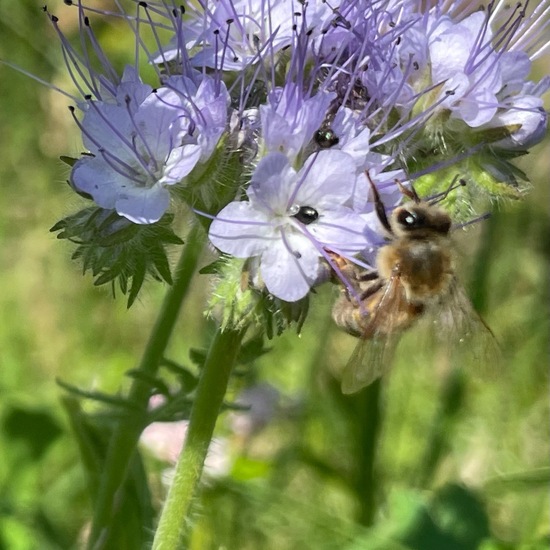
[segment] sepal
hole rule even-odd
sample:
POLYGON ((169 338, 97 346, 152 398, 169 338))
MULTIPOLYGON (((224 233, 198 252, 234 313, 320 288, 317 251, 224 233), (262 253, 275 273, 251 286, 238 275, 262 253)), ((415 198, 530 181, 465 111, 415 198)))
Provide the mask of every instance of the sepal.
POLYGON ((295 323, 299 333, 307 316, 309 305, 309 296, 295 302, 286 302, 268 293, 260 279, 257 268, 252 260, 236 258, 223 254, 219 259, 203 268, 200 273, 212 273, 217 276, 215 287, 206 313, 220 321, 222 330, 229 328, 235 330, 251 325, 259 327, 270 340, 276 335, 282 334, 291 324, 295 323))
POLYGON ((167 214, 154 224, 144 225, 135 224, 120 216, 113 210, 108 210, 93 206, 86 208, 61 220, 52 227, 50 231, 58 233, 57 238, 70 240, 78 246, 71 258, 82 262, 83 272, 91 271, 96 286, 111 283, 114 295, 117 283, 121 292, 128 297, 128 308, 133 304, 147 276, 171 284, 172 280, 166 249, 167 245, 184 243, 172 230, 173 215, 167 214))

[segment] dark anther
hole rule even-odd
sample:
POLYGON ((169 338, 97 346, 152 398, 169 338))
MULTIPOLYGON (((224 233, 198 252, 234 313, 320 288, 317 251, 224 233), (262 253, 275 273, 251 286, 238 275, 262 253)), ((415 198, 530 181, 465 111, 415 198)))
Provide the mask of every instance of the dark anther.
POLYGON ((338 14, 337 15, 332 21, 331 19, 331 24, 335 27, 342 27, 349 30, 351 27, 351 23, 345 19, 342 15, 336 12, 334 12, 338 14))
POLYGON ((72 6, 73 4, 72 0, 64 0, 64 4, 69 5, 67 6, 72 6))
POLYGON ((297 30, 297 25, 295 24, 292 25, 292 29, 293 31, 297 30))
POLYGON ((88 101, 92 99, 92 95, 90 94, 86 94, 84 97, 85 100, 88 101))
POLYGON ((339 138, 332 129, 329 128, 325 129, 321 129, 317 130, 314 134, 314 140, 319 147, 323 149, 327 149, 333 147, 339 143, 339 138))
POLYGON ((448 90, 445 92, 447 96, 453 96, 455 95, 455 91, 453 90, 448 90))
POLYGON ((311 29, 307 31, 306 34, 307 36, 311 36, 313 32, 313 29, 311 29))
POLYGON ((90 26, 90 22, 88 17, 86 15, 84 18, 84 25, 88 27, 90 26))
POLYGON ((139 4, 140 7, 147 9, 148 7, 147 3, 143 1, 140 1, 139 4))
POLYGON ((184 5, 182 4, 180 7, 181 13, 182 15, 185 14, 186 10, 184 5))
POLYGON ((318 212, 312 207, 308 206, 301 206, 296 214, 293 215, 298 221, 305 225, 309 225, 317 220, 319 216, 318 212))
POLYGON ((237 62, 239 61, 239 57, 235 56, 233 58, 233 62, 237 62))
POLYGON ((42 11, 47 12, 48 10, 47 5, 45 5, 42 7, 42 11))
POLYGON ((234 19, 230 18, 226 20, 227 25, 231 25, 234 21, 234 19))
POLYGON ((416 71, 417 70, 419 69, 419 65, 417 61, 414 61, 413 63, 413 67, 416 71))
POLYGON ((392 21, 389 23, 389 25, 392 29, 393 28, 396 26, 396 23, 392 21))
POLYGON ((57 16, 53 15, 51 16, 51 20, 53 23, 57 23, 59 20, 59 18, 57 16))
POLYGON ((399 36, 396 41, 396 45, 399 45, 400 44, 402 39, 401 36, 399 36))
POLYGON ((68 108, 71 113, 74 113, 75 111, 75 107, 73 106, 69 106, 68 108))

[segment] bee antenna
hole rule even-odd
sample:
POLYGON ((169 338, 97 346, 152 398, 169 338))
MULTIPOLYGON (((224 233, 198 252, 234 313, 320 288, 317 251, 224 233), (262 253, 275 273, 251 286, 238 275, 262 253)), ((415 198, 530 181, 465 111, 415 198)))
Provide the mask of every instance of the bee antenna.
POLYGON ((395 182, 398 186, 402 194, 414 201, 416 203, 422 202, 421 201, 421 199, 417 193, 412 183, 410 185, 410 189, 406 188, 401 182, 400 180, 396 179, 395 178, 395 182))
POLYGON ((367 169, 365 173, 368 180, 370 184, 373 195, 374 204, 376 213, 379 220, 383 227, 387 230, 389 234, 393 234, 391 226, 388 220, 385 207, 381 199, 379 192, 370 175, 367 169))
POLYGON ((453 179, 450 184, 448 188, 444 191, 436 194, 431 197, 429 204, 432 205, 439 203, 446 199, 450 192, 460 187, 463 187, 467 185, 467 183, 465 179, 459 177, 458 173, 453 179))

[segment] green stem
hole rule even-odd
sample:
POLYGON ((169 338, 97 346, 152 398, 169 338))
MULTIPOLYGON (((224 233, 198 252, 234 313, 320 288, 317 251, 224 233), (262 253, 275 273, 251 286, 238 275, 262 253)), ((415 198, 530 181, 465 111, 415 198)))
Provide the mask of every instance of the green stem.
POLYGON ((348 398, 352 403, 355 416, 353 420, 356 430, 355 438, 356 438, 357 467, 354 478, 354 486, 360 505, 358 521, 361 525, 370 526, 374 524, 377 511, 377 501, 380 482, 376 470, 376 456, 382 419, 381 400, 381 381, 379 378, 362 391, 348 398))
POLYGON ((120 419, 111 437, 105 461, 105 468, 101 476, 90 538, 88 544, 88 549, 99 550, 107 547, 111 522, 116 515, 116 511, 120 506, 121 489, 145 422, 148 403, 150 397, 151 387, 145 380, 156 375, 180 310, 181 305, 186 295, 202 249, 202 230, 196 225, 188 234, 186 244, 176 268, 174 282, 167 293, 138 368, 146 377, 134 377, 127 399, 142 410, 142 414, 128 414, 120 419))
POLYGON ((434 418, 424 455, 421 461, 416 481, 416 485, 422 489, 429 488, 435 476, 438 467, 445 455, 449 450, 449 444, 452 440, 456 420, 464 403, 465 391, 463 372, 460 367, 456 367, 449 373, 442 389, 441 404, 434 418))
POLYGON ((157 550, 175 550, 180 547, 191 504, 201 476, 205 459, 233 366, 235 362, 245 330, 218 330, 211 346, 202 370, 191 413, 185 444, 177 464, 174 478, 161 514, 152 549, 157 550))

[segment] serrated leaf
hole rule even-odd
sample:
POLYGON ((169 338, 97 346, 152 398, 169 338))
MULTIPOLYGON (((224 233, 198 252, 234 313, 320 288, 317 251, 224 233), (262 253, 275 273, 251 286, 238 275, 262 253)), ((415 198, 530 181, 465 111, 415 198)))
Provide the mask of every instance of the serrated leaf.
POLYGON ((83 390, 77 387, 56 378, 56 383, 71 394, 80 397, 127 409, 134 411, 140 411, 142 408, 128 400, 99 392, 83 390))
POLYGON ((263 355, 270 351, 271 348, 264 347, 263 335, 259 334, 246 342, 242 345, 237 359, 238 363, 243 364, 247 364, 257 359, 263 355))
POLYGON ((151 393, 160 393, 166 396, 170 396, 170 390, 164 381, 157 377, 151 376, 138 369, 133 369, 126 372, 126 375, 132 378, 141 380, 149 385, 151 389, 151 393))
POLYGON ((119 287, 121 291, 124 295, 126 295, 128 288, 128 279, 126 275, 125 274, 121 274, 118 281, 119 283, 119 287))
POLYGON ((203 274, 207 275, 214 274, 220 274, 222 271, 222 269, 225 264, 227 260, 227 256, 222 254, 221 256, 212 263, 208 264, 199 270, 199 274, 203 274))
POLYGON ((155 253, 153 257, 153 262, 155 267, 162 278, 166 282, 171 285, 172 281, 168 260, 165 253, 162 247, 159 252, 155 253))
POLYGON ((128 298, 127 304, 127 308, 131 307, 137 297, 145 278, 146 271, 146 267, 145 263, 139 262, 132 276, 132 281, 128 298))
POLYGON ((159 227, 156 230, 156 236, 158 240, 164 243, 170 244, 181 245, 185 243, 179 236, 175 234, 171 228, 159 227))
POLYGON ((64 219, 59 221, 50 228, 49 231, 52 232, 60 231, 60 230, 65 228, 66 226, 66 222, 64 219))
POLYGON ((205 350, 200 350, 193 348, 191 348, 189 352, 189 356, 192 362, 197 365, 201 367, 204 363, 206 359, 207 353, 205 350))
POLYGON ((79 159, 67 156, 61 155, 59 158, 63 163, 69 165, 67 166, 73 167, 79 159))
POLYGON ((193 390, 198 383, 198 378, 189 370, 173 361, 166 358, 163 358, 161 365, 169 370, 175 374, 179 378, 181 385, 184 390, 189 392, 193 390))
POLYGON ((105 236, 102 236, 99 240, 99 245, 109 247, 127 242, 138 234, 140 228, 135 224, 131 224, 105 236))
POLYGON ((100 286, 109 282, 113 281, 117 276, 117 272, 113 270, 106 272, 96 278, 93 282, 94 286, 100 286))

